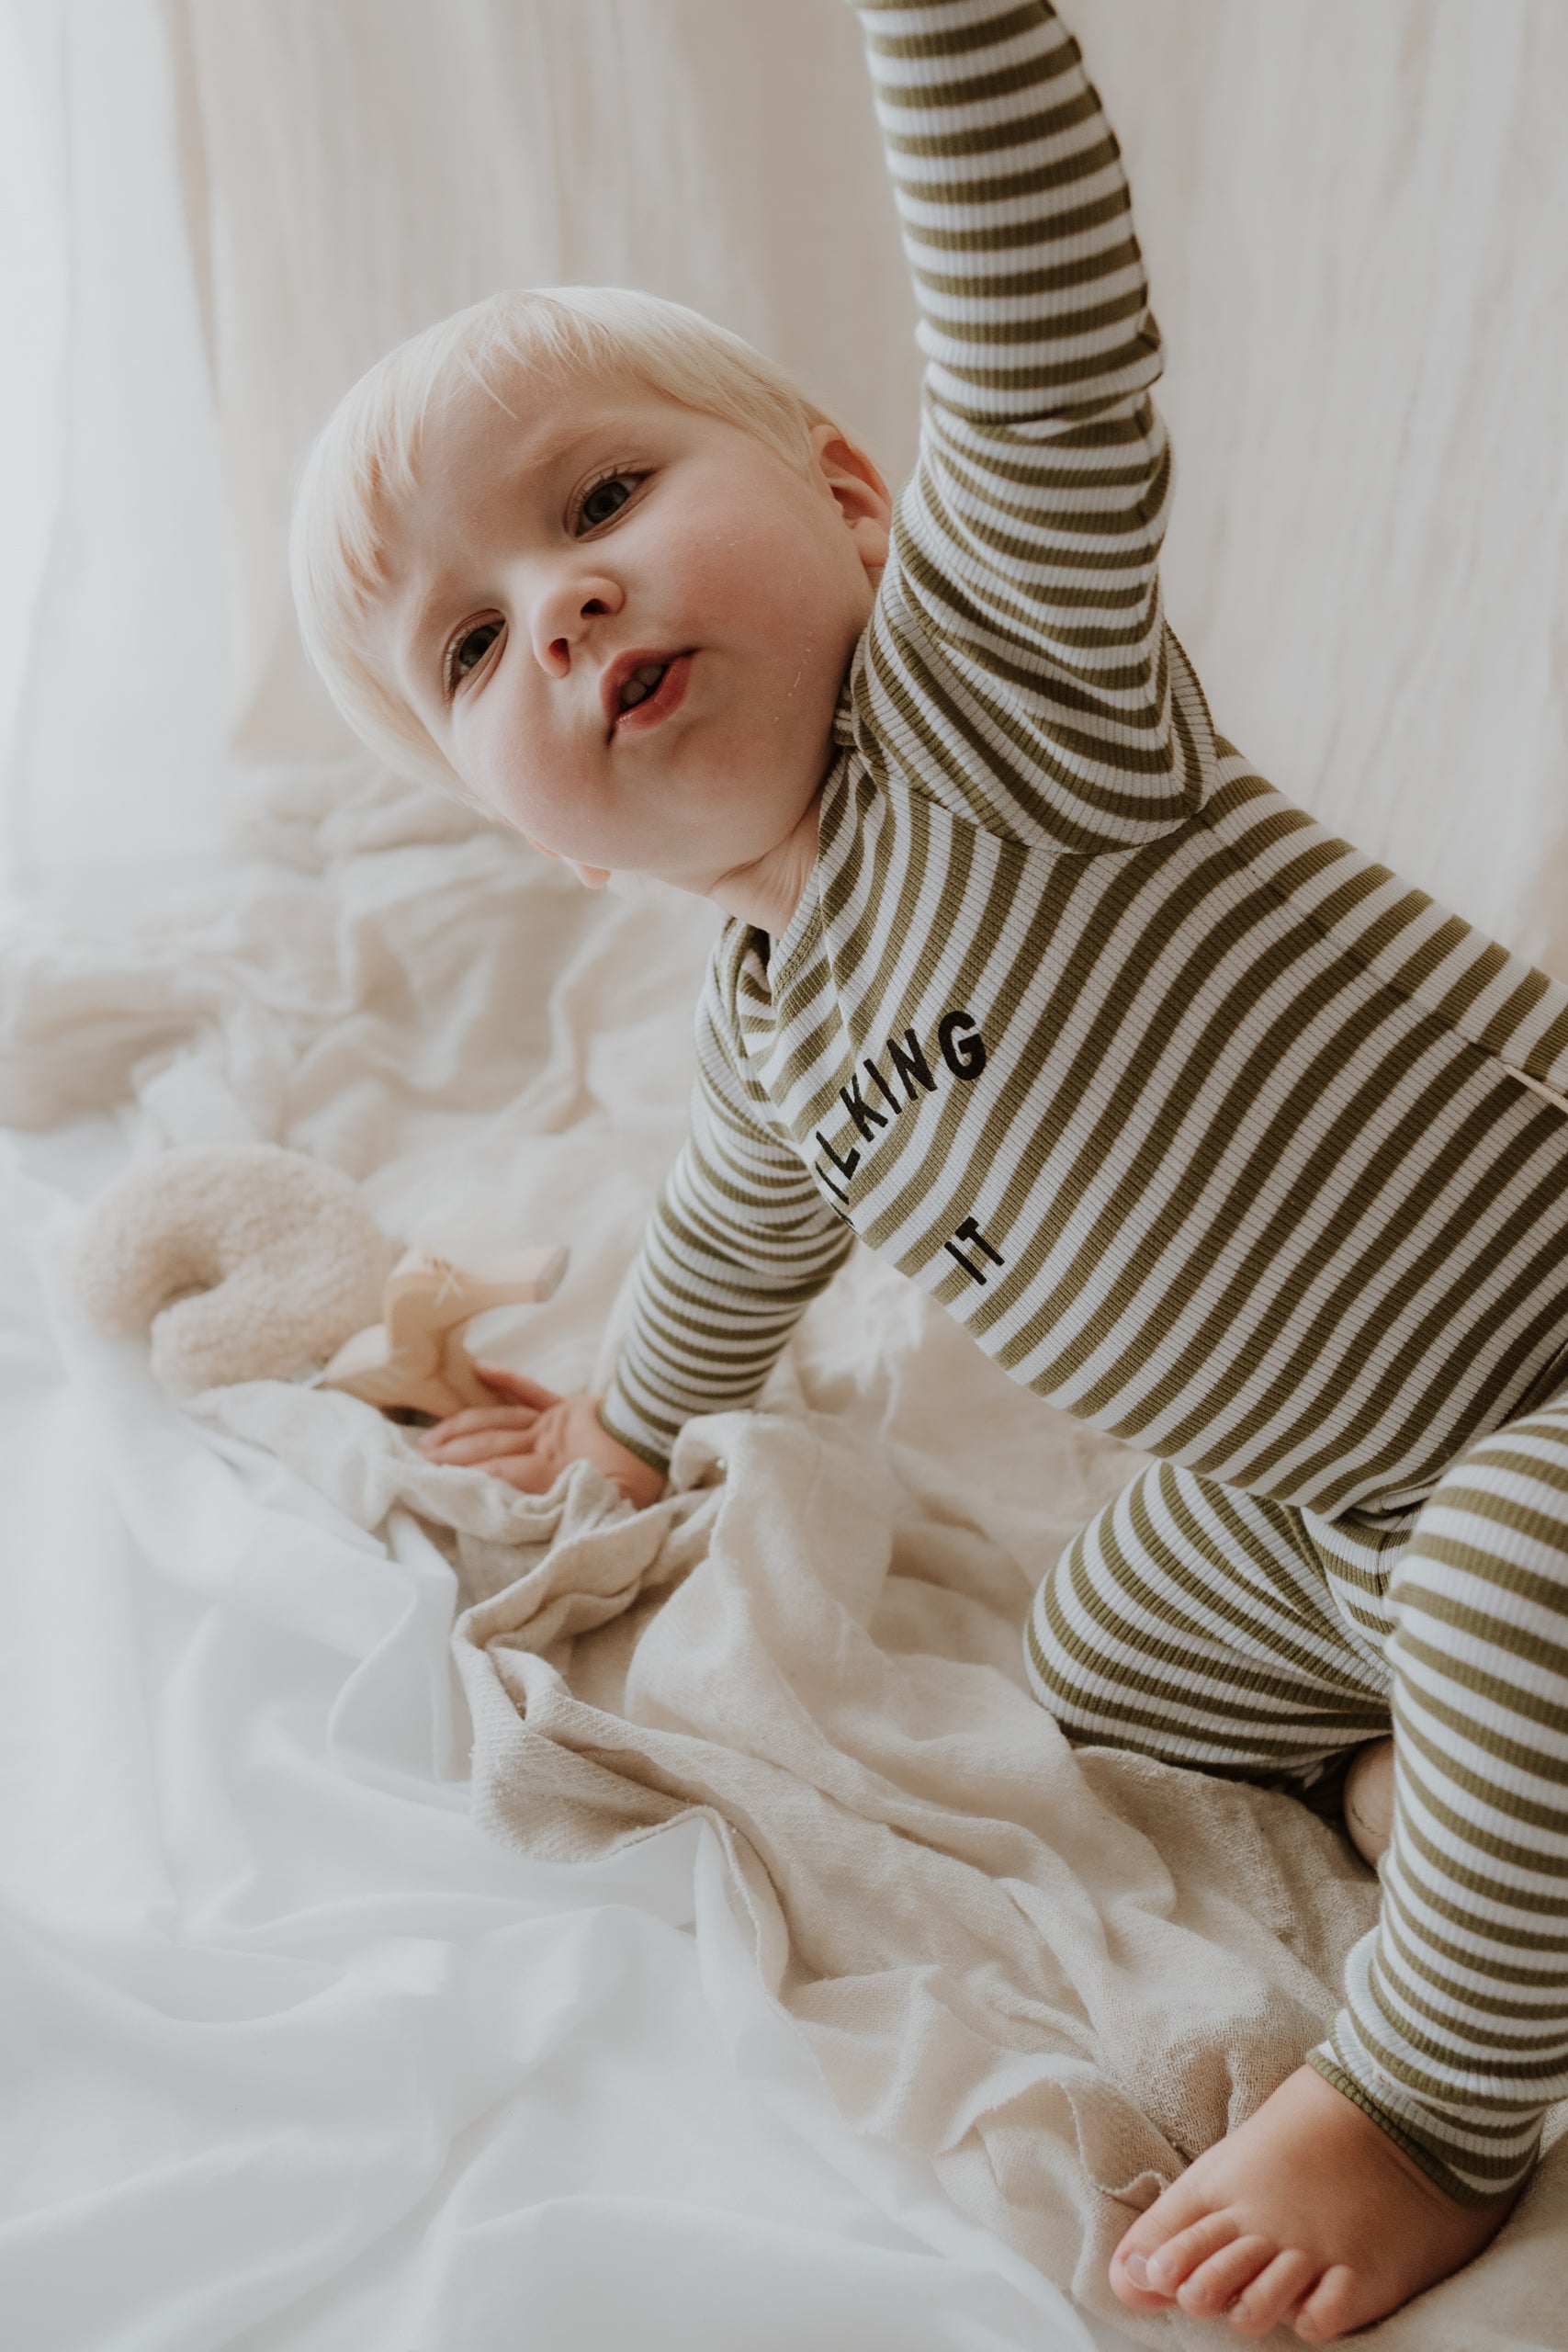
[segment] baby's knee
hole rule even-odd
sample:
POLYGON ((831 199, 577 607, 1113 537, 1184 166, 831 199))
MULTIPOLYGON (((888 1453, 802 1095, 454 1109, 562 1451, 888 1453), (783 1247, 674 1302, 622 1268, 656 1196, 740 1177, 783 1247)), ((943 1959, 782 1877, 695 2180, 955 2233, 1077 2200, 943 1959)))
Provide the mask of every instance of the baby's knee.
POLYGON ((1076 1612, 1071 1604, 1072 1563, 1077 1543, 1063 1551, 1037 1588, 1024 1628, 1024 1663, 1032 1692, 1071 1736, 1076 1717, 1088 1696, 1094 1663, 1075 1623, 1076 1612))
POLYGON ((1131 1728, 1133 1693, 1127 1685, 1128 1642, 1138 1611, 1131 1595, 1123 1595, 1125 1562, 1115 1522, 1144 1482, 1142 1478, 1100 1513, 1064 1550, 1037 1587, 1024 1631, 1024 1662, 1032 1691, 1072 1740, 1114 1742, 1131 1728))

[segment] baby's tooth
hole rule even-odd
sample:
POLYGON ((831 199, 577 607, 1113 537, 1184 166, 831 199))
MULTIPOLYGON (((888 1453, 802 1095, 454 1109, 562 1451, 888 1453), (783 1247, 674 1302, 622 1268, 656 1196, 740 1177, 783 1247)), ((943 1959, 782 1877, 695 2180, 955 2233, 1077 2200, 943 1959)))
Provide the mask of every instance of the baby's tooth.
POLYGON ((642 665, 628 677, 621 689, 621 708, 627 709, 635 707, 653 691, 662 679, 667 665, 660 662, 649 662, 642 665))

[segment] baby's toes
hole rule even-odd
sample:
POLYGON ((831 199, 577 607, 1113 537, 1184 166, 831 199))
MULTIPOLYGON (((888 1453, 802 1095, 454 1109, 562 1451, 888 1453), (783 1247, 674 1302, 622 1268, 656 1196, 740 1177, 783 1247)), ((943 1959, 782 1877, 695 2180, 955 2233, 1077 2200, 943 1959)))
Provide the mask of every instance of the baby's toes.
POLYGON ((1278 2250, 1274 2244, 1257 2234, 1235 2235, 1233 2225, 1230 2240, 1206 2258, 1190 2266, 1174 2291, 1181 2309, 1197 2317, 1219 2316, 1269 2267, 1278 2250))
POLYGON ((1364 2297, 1355 2272, 1342 2263, 1327 2268, 1293 2319, 1295 2334, 1307 2342, 1324 2342, 1359 2327, 1371 2315, 1364 2307, 1364 2297))
POLYGON ((1321 2274, 1321 2261, 1300 2249, 1288 2249, 1278 2254, 1243 2292, 1228 2314, 1232 2326, 1243 2335, 1269 2335, 1293 2311, 1321 2274))
POLYGON ((1193 2212, 1193 2204, 1183 2198, 1185 2179, 1168 2191, 1129 2230, 1115 2251, 1111 2267, 1111 2286, 1121 2301, 1134 2309, 1151 2310, 1168 2307, 1181 2282, 1194 2267, 1236 2234, 1235 2224, 1224 2212, 1193 2212))
POLYGON ((1230 2213, 1223 2209, 1203 2213, 1196 2221, 1167 2236, 1164 2242, 1145 2252, 1145 2269, 1148 2286, 1170 2299, 1196 2270, 1238 2237, 1238 2226, 1230 2213))

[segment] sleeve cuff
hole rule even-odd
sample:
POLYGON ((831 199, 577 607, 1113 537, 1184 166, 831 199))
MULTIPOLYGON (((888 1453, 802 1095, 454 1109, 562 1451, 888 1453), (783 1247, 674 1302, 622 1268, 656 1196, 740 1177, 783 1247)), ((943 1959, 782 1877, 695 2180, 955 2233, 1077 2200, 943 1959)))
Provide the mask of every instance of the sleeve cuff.
POLYGON ((633 1434, 619 1423, 613 1408, 619 1401, 615 1388, 612 1389, 597 1407, 597 1418, 602 1429, 617 1442, 663 1476, 669 1476, 670 1455, 633 1434))

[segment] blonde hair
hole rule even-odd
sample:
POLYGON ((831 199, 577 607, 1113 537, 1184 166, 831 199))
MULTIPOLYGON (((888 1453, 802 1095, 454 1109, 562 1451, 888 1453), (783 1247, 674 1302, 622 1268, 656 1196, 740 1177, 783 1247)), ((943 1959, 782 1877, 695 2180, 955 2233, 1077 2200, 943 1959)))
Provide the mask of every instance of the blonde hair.
POLYGON ((370 658, 370 616, 389 581, 385 543, 398 501, 416 484, 426 420, 465 384, 477 385, 509 409, 522 380, 558 390, 578 378, 618 377, 687 408, 740 425, 794 465, 809 463, 811 428, 829 420, 776 366, 741 339, 682 305, 625 288, 570 287, 500 292, 395 347, 346 392, 309 453, 296 500, 289 550, 293 592, 303 643, 336 704, 356 734, 390 763, 470 797, 412 707, 389 686, 370 658))

